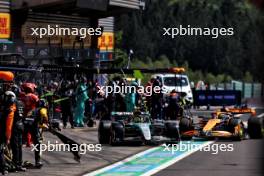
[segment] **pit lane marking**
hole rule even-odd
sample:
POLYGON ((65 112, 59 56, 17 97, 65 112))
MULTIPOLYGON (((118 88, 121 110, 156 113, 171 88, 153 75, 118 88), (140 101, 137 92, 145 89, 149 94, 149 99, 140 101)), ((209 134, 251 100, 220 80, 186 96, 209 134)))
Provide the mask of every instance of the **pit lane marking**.
POLYGON ((139 153, 133 156, 128 158, 106 167, 86 174, 83 176, 121 176, 119 175, 126 176, 147 176, 152 175, 187 157, 192 154, 204 147, 213 143, 215 142, 213 141, 202 141, 198 142, 192 142, 198 144, 197 147, 196 147, 191 150, 183 151, 176 151, 173 155, 172 153, 167 151, 165 152, 163 147, 161 146, 155 147, 139 153))
POLYGON ((134 155, 130 157, 116 163, 105 167, 101 169, 94 171, 94 172, 83 175, 84 176, 94 176, 100 173, 102 173, 106 171, 116 167, 124 164, 130 161, 132 161, 132 160, 147 154, 151 152, 156 150, 158 148, 156 147, 154 148, 152 148, 147 150, 134 155))

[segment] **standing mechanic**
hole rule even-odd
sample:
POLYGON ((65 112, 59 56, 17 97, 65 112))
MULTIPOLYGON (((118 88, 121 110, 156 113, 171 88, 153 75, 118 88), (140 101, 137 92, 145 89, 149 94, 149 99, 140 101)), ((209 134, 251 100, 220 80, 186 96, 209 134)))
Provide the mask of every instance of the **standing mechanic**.
POLYGON ((0 81, 2 82, 0 86, 0 137, 0 171, 3 175, 7 175, 8 173, 8 169, 6 164, 4 152, 6 148, 10 143, 12 132, 14 117, 15 112, 16 110, 16 106, 15 102, 16 100, 16 96, 11 90, 11 85, 13 81, 14 77, 13 73, 11 72, 0 72, 0 81))
POLYGON ((25 130, 24 130, 27 136, 27 145, 30 146, 32 140, 34 145, 37 146, 37 150, 35 150, 35 166, 36 168, 40 168, 44 165, 40 162, 40 145, 41 137, 39 124, 38 117, 35 112, 38 108, 39 102, 40 104, 39 99, 37 95, 35 93, 36 85, 32 83, 23 83, 22 87, 24 91, 24 95, 22 92, 20 95, 21 99, 25 106, 24 115, 24 120, 25 130))
MULTIPOLYGON (((16 171, 26 171, 26 168, 22 167, 23 160, 22 159, 22 145, 23 141, 22 137, 24 129, 23 119, 24 107, 23 102, 18 99, 17 98, 16 105, 16 110, 15 112, 13 126, 11 138, 11 145, 13 157, 12 160, 13 162, 16 166, 16 171)), ((13 87, 12 85, 12 90, 16 95, 17 96, 19 95, 20 91, 18 87, 19 86, 14 85, 13 87)))
MULTIPOLYGON (((35 93, 36 85, 33 83, 23 83, 21 87, 24 92, 21 92, 20 94, 20 98, 21 100, 24 104, 24 119, 25 117, 25 120, 28 115, 28 113, 35 109, 39 100, 38 96, 35 93)), ((30 147, 31 145, 31 135, 29 131, 30 126, 30 122, 26 121, 24 121, 25 128, 24 133, 26 136, 27 143, 27 147, 30 147)))
POLYGON ((151 117, 154 119, 162 119, 163 117, 163 111, 162 107, 163 101, 163 94, 160 92, 158 93, 154 91, 155 87, 160 87, 160 91, 162 86, 160 79, 160 77, 157 77, 153 82, 152 87, 153 93, 152 91, 151 100, 151 117))
POLYGON ((166 115, 167 119, 172 120, 178 120, 179 118, 179 113, 180 109, 179 102, 179 96, 176 91, 175 89, 170 92, 170 95, 168 99, 168 106, 166 110, 166 115))
POLYGON ((74 94, 73 86, 71 82, 72 81, 68 81, 62 85, 61 93, 59 94, 63 95, 61 96, 66 98, 62 101, 61 102, 62 113, 63 125, 65 129, 67 126, 67 122, 69 121, 72 129, 73 128, 74 128, 73 111, 73 96, 74 98, 73 92, 74 94))
POLYGON ((85 77, 81 77, 81 81, 76 90, 76 106, 74 111, 75 121, 77 127, 84 127, 84 120, 85 104, 86 100, 90 99, 89 98, 87 92, 87 88, 86 83, 87 81, 85 77))

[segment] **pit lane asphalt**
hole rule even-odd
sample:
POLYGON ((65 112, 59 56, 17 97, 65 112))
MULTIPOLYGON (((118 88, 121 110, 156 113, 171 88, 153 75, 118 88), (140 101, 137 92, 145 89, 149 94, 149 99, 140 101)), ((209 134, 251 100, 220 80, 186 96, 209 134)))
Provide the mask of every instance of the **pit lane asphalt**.
MULTIPOLYGON (((107 145, 102 145, 102 151, 97 152, 93 151, 88 152, 81 156, 81 162, 79 163, 73 159, 73 155, 69 152, 54 152, 43 152, 42 157, 42 161, 44 165, 41 169, 28 169, 27 172, 11 173, 10 176, 14 176, 16 175, 23 176, 37 176, 41 175, 46 176, 64 176, 66 175, 71 176, 75 176, 82 175, 92 170, 94 170, 116 162, 134 154, 138 153, 147 149, 151 147, 147 146, 120 146, 114 147, 107 145)), ((98 144, 97 133, 96 129, 83 128, 77 128, 75 129, 67 129, 62 131, 62 133, 73 139, 81 144, 98 144)), ((24 154, 24 161, 29 161, 34 164, 34 153, 28 148, 23 148, 24 154)), ((54 145, 56 141, 60 141, 57 137, 53 135, 48 132, 44 133, 45 138, 44 143, 48 141, 54 145)))
MULTIPOLYGON (((208 175, 215 175, 213 176, 222 175, 263 175, 260 165, 263 158, 263 153, 259 152, 262 150, 262 140, 244 140, 246 141, 237 142, 227 141, 234 144, 234 152, 221 152, 216 155, 206 152, 197 152, 156 174, 156 175, 167 176, 171 176, 175 175, 179 176, 208 175)), ((74 161, 71 153, 67 152, 44 152, 42 157, 44 165, 42 169, 31 169, 24 173, 23 172, 15 173, 11 173, 10 176, 18 175, 21 176, 36 176, 40 175, 51 176, 62 176, 67 175, 72 176, 76 176, 84 174, 111 164, 152 147, 146 146, 123 146, 113 147, 105 144, 100 152, 89 152, 82 156, 81 163, 74 161)), ((80 143, 93 144, 97 144, 97 133, 96 128, 78 128, 74 129, 67 129, 62 131, 62 133, 72 138, 80 143)), ((29 148, 24 148, 24 159, 34 163, 34 155, 29 148)), ((59 141, 58 138, 49 133, 45 133, 45 141, 51 141, 51 143, 55 143, 55 141, 59 141)), ((199 110, 194 110, 192 111, 195 116, 202 115, 208 115, 213 111, 199 110)), ((263 113, 264 110, 257 110, 258 114, 263 113)), ((246 119, 248 115, 244 115, 240 118, 246 119)), ((220 141, 219 143, 224 141, 220 141)))

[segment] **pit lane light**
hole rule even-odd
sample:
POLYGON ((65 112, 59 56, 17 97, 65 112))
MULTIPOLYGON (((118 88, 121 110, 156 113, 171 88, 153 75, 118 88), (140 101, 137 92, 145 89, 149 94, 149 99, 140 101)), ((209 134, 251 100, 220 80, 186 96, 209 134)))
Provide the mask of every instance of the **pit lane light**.
POLYGON ((174 67, 170 69, 170 72, 177 73, 182 73, 186 72, 185 68, 179 67, 174 67))

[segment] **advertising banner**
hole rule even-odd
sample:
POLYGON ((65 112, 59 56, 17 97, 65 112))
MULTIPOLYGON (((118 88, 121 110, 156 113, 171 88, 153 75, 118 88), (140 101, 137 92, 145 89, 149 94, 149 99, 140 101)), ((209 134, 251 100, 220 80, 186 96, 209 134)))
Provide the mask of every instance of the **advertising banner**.
POLYGON ((10 14, 8 13, 0 13, 0 39, 6 39, 10 38, 10 14))
POLYGON ((112 51, 114 47, 114 33, 112 32, 104 32, 102 36, 98 38, 98 47, 100 50, 101 51, 112 51))
POLYGON ((233 90, 197 90, 199 91, 194 91, 194 104, 197 106, 208 106, 206 105, 215 106, 223 106, 240 105, 241 103, 241 91, 233 90))

